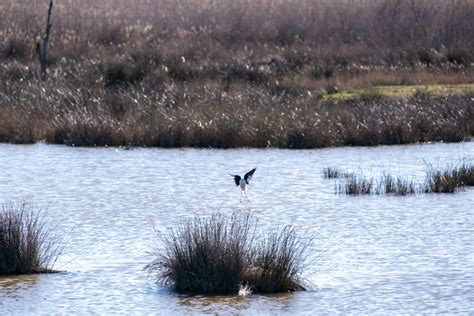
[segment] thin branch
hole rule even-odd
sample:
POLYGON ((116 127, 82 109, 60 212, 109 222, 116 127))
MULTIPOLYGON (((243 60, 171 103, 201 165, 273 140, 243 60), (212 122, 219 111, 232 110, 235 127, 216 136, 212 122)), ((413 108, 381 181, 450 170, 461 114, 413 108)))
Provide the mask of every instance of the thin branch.
POLYGON ((43 42, 41 44, 40 39, 38 39, 36 47, 36 51, 38 55, 41 68, 41 72, 44 78, 45 77, 48 63, 47 50, 47 46, 49 41, 51 29, 52 27, 51 20, 51 16, 53 4, 53 0, 50 0, 47 19, 45 34, 43 38, 43 42))

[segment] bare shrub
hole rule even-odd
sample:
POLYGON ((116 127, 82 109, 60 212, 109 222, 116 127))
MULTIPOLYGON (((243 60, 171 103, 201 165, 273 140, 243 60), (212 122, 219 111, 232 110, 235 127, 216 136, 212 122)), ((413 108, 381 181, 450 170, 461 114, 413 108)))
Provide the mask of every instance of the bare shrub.
MULTIPOLYGON (((27 59, 31 52, 31 48, 29 48, 27 42, 24 40, 19 39, 15 37, 11 37, 1 47, 1 55, 6 59, 11 59, 22 60, 27 59)), ((32 46, 31 42, 29 46, 32 46)))

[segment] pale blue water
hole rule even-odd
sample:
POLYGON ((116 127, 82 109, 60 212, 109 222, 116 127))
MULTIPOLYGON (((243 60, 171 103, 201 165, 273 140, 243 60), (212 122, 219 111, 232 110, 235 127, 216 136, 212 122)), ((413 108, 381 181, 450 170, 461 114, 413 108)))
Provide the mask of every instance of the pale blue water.
POLYGON ((405 197, 379 196, 352 197, 335 194, 334 181, 323 179, 322 170, 327 166, 374 175, 389 172, 396 175, 421 179, 428 164, 438 167, 451 166, 464 159, 474 159, 474 142, 457 144, 435 144, 365 148, 341 148, 299 151, 270 149, 244 149, 232 150, 77 148, 40 144, 25 146, 0 144, 0 202, 24 200, 46 208, 45 215, 50 225, 69 240, 55 268, 66 271, 59 274, 0 278, 0 314, 133 314, 257 314, 410 313, 474 313, 474 188, 451 195, 423 194, 405 197), (149 253, 157 244, 157 229, 164 231, 183 219, 198 213, 205 215, 219 209, 224 212, 245 211, 249 206, 263 230, 272 230, 277 225, 294 224, 302 231, 316 236, 305 277, 311 290, 306 292, 268 296, 254 295, 248 296, 202 297, 177 295, 150 280, 142 268, 154 258, 149 253), (228 173, 243 173, 258 166, 248 192, 251 202, 239 203, 240 194, 228 173))

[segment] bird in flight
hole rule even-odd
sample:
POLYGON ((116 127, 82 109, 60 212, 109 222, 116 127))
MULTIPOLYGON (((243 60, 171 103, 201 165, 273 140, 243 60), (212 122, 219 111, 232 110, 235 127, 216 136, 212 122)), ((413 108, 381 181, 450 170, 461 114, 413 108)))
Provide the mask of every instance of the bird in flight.
POLYGON ((247 195, 246 192, 247 186, 253 175, 256 170, 256 167, 245 174, 243 178, 239 175, 236 175, 230 174, 234 179, 236 186, 240 186, 241 191, 241 195, 240 202, 242 201, 242 196, 244 193, 247 200, 249 200, 247 195))

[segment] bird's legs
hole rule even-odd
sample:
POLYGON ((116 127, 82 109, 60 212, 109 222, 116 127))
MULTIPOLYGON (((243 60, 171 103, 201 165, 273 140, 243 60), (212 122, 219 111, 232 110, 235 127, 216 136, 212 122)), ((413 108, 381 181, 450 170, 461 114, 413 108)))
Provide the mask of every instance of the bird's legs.
POLYGON ((242 199, 243 191, 241 190, 240 204, 241 202, 242 204, 242 199))
POLYGON ((248 197, 246 192, 244 191, 245 196, 248 202, 250 202, 249 198, 248 197))

